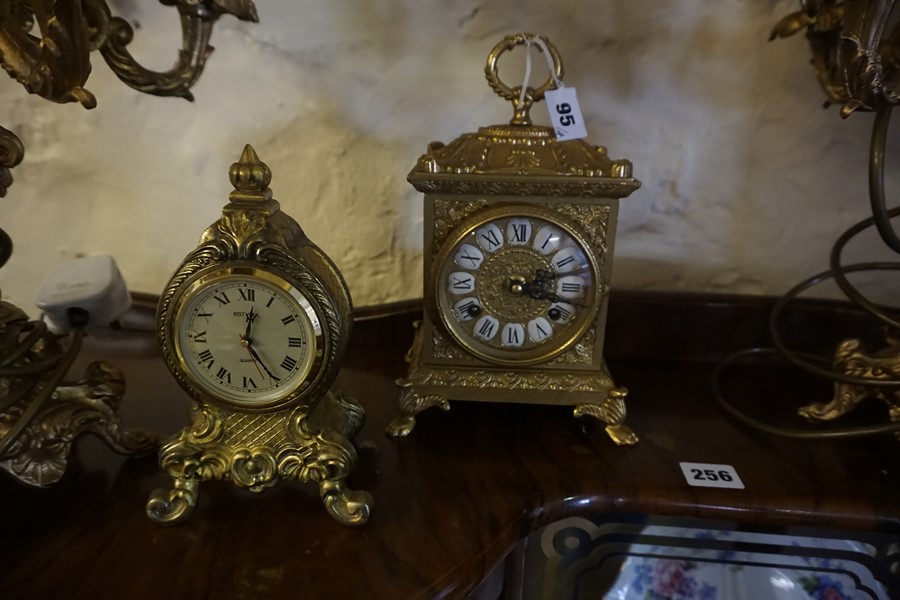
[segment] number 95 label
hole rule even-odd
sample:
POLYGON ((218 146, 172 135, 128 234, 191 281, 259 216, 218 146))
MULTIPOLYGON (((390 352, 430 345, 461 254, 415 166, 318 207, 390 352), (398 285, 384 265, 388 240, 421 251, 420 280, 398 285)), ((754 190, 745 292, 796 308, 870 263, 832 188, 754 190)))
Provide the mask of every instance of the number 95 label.
POLYGON ((545 98, 550 114, 550 119, 558 141, 563 141, 583 138, 588 136, 574 87, 563 87, 545 92, 545 98))
POLYGON ((680 462, 680 466, 688 484, 692 486, 722 488, 744 489, 744 485, 734 468, 730 465, 702 463, 680 462))

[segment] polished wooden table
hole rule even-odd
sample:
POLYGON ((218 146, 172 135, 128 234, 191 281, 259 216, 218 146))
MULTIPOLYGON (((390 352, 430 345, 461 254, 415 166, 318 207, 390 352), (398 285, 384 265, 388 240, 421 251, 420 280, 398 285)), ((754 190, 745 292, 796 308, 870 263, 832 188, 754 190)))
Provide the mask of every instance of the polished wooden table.
MULTIPOLYGON (((0 481, 0 598, 463 598, 474 594, 502 566, 522 539, 544 525, 569 516, 676 515, 769 529, 790 525, 900 534, 900 442, 891 435, 865 439, 800 441, 759 433, 727 417, 710 396, 709 379, 715 363, 734 350, 767 343, 766 319, 773 300, 766 298, 617 292, 611 298, 606 354, 615 381, 629 389, 627 422, 642 438, 635 447, 615 447, 598 423, 574 418, 570 408, 454 402, 448 414, 434 408, 421 414, 412 436, 397 442, 383 433, 395 413, 395 379, 405 374, 404 355, 412 339, 412 323, 421 313, 417 303, 360 311, 337 387, 363 402, 368 420, 360 435, 360 463, 349 484, 372 493, 376 502, 368 524, 358 529, 343 528, 327 514, 313 485, 289 484, 255 495, 223 482, 201 484, 199 507, 186 524, 163 529, 146 518, 143 508, 152 489, 169 485, 154 456, 125 460, 91 437, 80 439, 65 479, 49 490, 27 488, 4 476, 0 481), (686 484, 679 462, 721 463, 733 466, 746 486, 741 490, 692 487, 686 484)), ((187 422, 188 400, 170 377, 158 355, 150 327, 152 307, 138 305, 131 330, 92 335, 86 342, 83 361, 104 357, 125 370, 129 388, 121 409, 126 423, 171 434, 187 422)), ((740 408, 770 422, 802 428, 794 410, 806 402, 830 398, 831 385, 793 369, 775 365, 744 365, 726 371, 722 387, 740 408)), ((841 337, 862 336, 874 342, 875 326, 843 303, 799 300, 784 316, 784 338, 799 348, 827 353, 841 337)), ((886 407, 873 401, 848 420, 849 424, 885 420, 886 407)), ((507 589, 516 588, 507 569, 507 589)))

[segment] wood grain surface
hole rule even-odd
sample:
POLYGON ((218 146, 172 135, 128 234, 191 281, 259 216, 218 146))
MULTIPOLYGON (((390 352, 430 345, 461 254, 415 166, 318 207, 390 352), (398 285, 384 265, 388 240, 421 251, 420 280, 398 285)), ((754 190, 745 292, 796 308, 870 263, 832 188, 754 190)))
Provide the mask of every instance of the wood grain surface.
MULTIPOLYGON (((463 598, 469 596, 525 535, 562 517, 628 514, 681 515, 772 528, 794 525, 900 533, 900 442, 891 436, 841 441, 799 441, 758 433, 727 418, 708 392, 714 362, 736 349, 767 343, 766 319, 773 300, 764 298, 619 292, 611 298, 606 352, 615 381, 629 389, 627 422, 642 439, 635 447, 615 447, 597 422, 573 418, 568 408, 455 401, 447 414, 434 408, 422 414, 410 438, 393 442, 383 432, 395 414, 396 378, 405 375, 404 355, 412 339, 412 323, 421 313, 417 303, 360 311, 337 387, 362 402, 368 418, 360 437, 360 463, 349 484, 373 493, 376 502, 368 525, 355 530, 342 527, 327 514, 313 485, 287 484, 255 495, 223 482, 201 483, 199 507, 186 524, 163 529, 143 514, 150 491, 169 484, 153 456, 124 460, 93 438, 80 439, 66 477, 52 489, 36 490, 0 477, 0 598, 463 598), (747 486, 743 490, 690 487, 678 466, 682 461, 731 464, 747 486)), ((78 369, 94 358, 109 359, 125 371, 129 388, 121 409, 126 423, 172 434, 187 422, 188 401, 164 368, 150 331, 131 330, 90 336, 78 369)), ((830 398, 831 384, 778 365, 740 365, 727 371, 722 387, 741 409, 782 426, 803 427, 793 411, 806 402, 830 398)), ((795 347, 827 353, 840 338, 854 335, 875 343, 877 327, 842 303, 800 300, 785 314, 784 338, 795 347)), ((849 424, 886 420, 886 408, 873 401, 848 420, 849 424)), ((138 307, 135 322, 152 323, 152 307, 138 307)))

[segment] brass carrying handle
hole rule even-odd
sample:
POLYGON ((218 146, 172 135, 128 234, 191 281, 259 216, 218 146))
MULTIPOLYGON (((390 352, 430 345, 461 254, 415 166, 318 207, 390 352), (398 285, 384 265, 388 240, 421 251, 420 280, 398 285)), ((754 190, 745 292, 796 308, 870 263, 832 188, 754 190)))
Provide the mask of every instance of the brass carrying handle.
POLYGON ((514 125, 531 125, 529 111, 532 104, 543 99, 545 92, 552 88, 556 82, 562 79, 564 71, 561 59, 555 46, 545 37, 530 33, 518 33, 507 36, 492 49, 488 56, 485 68, 485 76, 491 88, 496 94, 513 103, 514 115, 510 123, 514 125), (527 46, 536 45, 542 53, 545 47, 554 66, 549 79, 537 88, 526 87, 524 95, 521 86, 510 87, 499 78, 497 62, 501 54, 522 45, 527 46), (535 39, 540 39, 542 44, 533 43, 535 39))

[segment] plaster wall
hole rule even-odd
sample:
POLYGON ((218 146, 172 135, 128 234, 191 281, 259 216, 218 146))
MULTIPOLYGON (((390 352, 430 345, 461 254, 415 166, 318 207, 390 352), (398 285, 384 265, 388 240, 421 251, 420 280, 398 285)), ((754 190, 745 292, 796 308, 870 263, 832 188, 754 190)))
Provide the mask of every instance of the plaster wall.
MULTIPOLYGON (((63 259, 89 254, 113 254, 132 290, 158 293, 205 226, 217 218, 231 188, 226 170, 249 142, 272 169, 274 195, 342 269, 358 306, 415 297, 422 294, 422 202, 404 178, 428 143, 508 120, 512 110, 487 87, 482 70, 488 51, 506 34, 524 30, 545 34, 557 45, 566 66, 565 83, 577 88, 591 143, 606 145, 612 158, 629 158, 643 187, 621 205, 613 284, 617 288, 780 294, 801 279, 826 268, 831 243, 845 227, 867 216, 866 167, 871 114, 858 114, 842 122, 835 107, 824 111, 803 35, 767 44, 770 26, 799 5, 794 1, 698 0, 513 1, 367 0, 318 1, 258 0, 259 25, 221 18, 213 34, 214 53, 194 91, 196 102, 142 95, 119 82, 96 53, 88 86, 100 104, 90 112, 75 104, 55 105, 29 95, 11 79, 0 84, 0 123, 18 134, 26 146, 26 160, 14 170, 15 183, 0 204, 0 222, 16 243, 13 259, 0 272, 3 298, 33 311, 33 295, 45 274, 63 259)), ((131 51, 150 68, 168 69, 181 42, 176 11, 155 2, 112 0, 113 12, 139 25, 131 51)), ((889 256, 872 235, 852 246, 849 259, 872 260, 889 256)), ((524 57, 521 50, 504 56, 499 67, 516 84, 524 57)), ((884 273, 869 284, 884 299, 896 299, 899 287, 884 273)), ((535 52, 534 81, 547 73, 535 52)), ((889 164, 888 190, 896 189, 897 170, 889 164)), ((548 122, 544 108, 533 110, 537 123, 548 122)))

